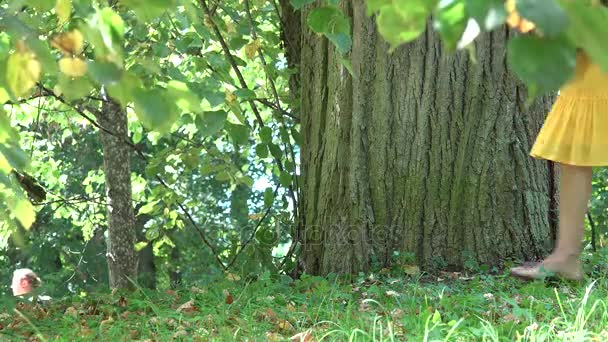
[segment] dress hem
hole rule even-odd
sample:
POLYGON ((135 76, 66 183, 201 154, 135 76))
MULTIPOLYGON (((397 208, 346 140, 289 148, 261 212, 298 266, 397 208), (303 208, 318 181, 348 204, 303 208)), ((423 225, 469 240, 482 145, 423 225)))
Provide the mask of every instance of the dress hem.
POLYGON ((532 153, 530 153, 530 156, 536 159, 541 160, 545 160, 568 165, 586 167, 599 167, 608 166, 608 161, 599 162, 595 162, 583 161, 585 162, 562 159, 558 157, 554 157, 543 155, 532 153))

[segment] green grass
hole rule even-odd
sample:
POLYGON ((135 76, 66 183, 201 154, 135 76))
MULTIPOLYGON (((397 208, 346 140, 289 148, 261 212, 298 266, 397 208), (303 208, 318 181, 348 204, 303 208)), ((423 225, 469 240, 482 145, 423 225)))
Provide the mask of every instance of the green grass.
POLYGON ((118 294, 90 294, 86 296, 61 299, 41 308, 6 299, 0 309, 0 341, 26 339, 56 341, 93 340, 116 341, 147 340, 165 341, 178 340, 191 341, 286 340, 299 333, 313 340, 391 341, 395 340, 430 341, 557 341, 608 340, 608 277, 587 278, 585 282, 577 284, 558 282, 520 282, 504 274, 467 277, 452 273, 420 277, 401 276, 394 270, 378 275, 368 275, 349 283, 339 281, 335 278, 305 277, 299 280, 263 276, 255 281, 217 281, 201 287, 171 291, 157 291, 139 290, 125 298, 118 294))

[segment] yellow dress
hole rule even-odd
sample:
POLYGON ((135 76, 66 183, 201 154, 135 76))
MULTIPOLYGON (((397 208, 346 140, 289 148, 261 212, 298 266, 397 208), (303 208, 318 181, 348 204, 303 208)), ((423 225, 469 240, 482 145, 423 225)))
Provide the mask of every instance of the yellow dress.
POLYGON ((531 156, 566 164, 582 166, 608 166, 608 73, 604 72, 584 54, 580 54, 577 58, 576 74, 574 78, 560 90, 560 94, 545 122, 531 150, 531 156))

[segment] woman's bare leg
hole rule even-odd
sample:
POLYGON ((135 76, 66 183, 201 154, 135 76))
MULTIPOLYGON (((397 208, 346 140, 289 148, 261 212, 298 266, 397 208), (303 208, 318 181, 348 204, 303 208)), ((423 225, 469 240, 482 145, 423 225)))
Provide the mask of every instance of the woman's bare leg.
POLYGON ((541 266, 548 271, 558 273, 567 278, 580 279, 582 275, 580 263, 581 246, 584 235, 584 222, 589 200, 591 195, 592 177, 592 168, 562 164, 560 164, 561 171, 560 184, 559 221, 557 244, 553 252, 543 261, 542 265, 534 268, 517 267, 511 270, 514 275, 529 278, 537 278, 542 277, 543 271, 541 266))

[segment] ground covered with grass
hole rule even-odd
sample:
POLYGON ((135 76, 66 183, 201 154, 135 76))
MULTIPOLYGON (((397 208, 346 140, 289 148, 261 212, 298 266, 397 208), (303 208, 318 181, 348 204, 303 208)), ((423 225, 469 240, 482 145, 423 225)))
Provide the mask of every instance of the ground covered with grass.
POLYGON ((326 278, 305 276, 298 280, 264 275, 255 280, 217 280, 206 285, 178 290, 153 291, 140 289, 128 295, 118 293, 90 294, 61 299, 53 299, 50 303, 34 306, 26 302, 5 298, 0 309, 0 341, 36 340, 61 341, 96 340, 111 341, 156 341, 259 340, 282 341, 360 340, 465 341, 474 340, 501 341, 505 340, 542 341, 577 340, 608 341, 608 278, 597 270, 588 270, 589 277, 582 283, 551 281, 523 282, 509 277, 506 273, 469 275, 461 273, 417 274, 410 269, 386 270, 347 281, 333 277, 326 278))

